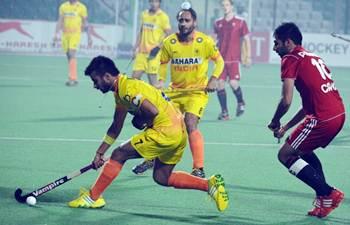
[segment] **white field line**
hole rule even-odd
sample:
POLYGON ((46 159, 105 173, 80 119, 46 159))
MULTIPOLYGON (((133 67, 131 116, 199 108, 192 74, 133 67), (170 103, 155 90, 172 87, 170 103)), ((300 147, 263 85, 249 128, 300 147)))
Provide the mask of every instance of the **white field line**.
MULTIPOLYGON (((1 76, 0 74, 0 80, 5 80, 24 81, 42 81, 46 78, 40 77, 42 78, 20 77, 15 77, 1 76)), ((249 88, 268 89, 276 89, 280 90, 282 86, 278 85, 243 85, 245 84, 241 85, 244 88, 249 88)), ((44 81, 55 82, 62 82, 63 78, 61 79, 53 79, 51 78, 44 81)), ((341 88, 341 92, 350 92, 350 88, 341 88)), ((83 83, 87 83, 87 82, 91 83, 91 81, 90 80, 86 80, 82 79, 78 82, 83 83)))
MULTIPOLYGON (((98 143, 102 141, 102 139, 97 139, 75 138, 53 138, 31 137, 12 137, 0 136, 0 140, 9 141, 28 141, 49 142, 93 142, 98 143)), ((265 143, 253 143, 231 142, 205 142, 205 145, 212 145, 233 146, 237 146, 258 147, 275 147, 279 145, 280 144, 269 143, 271 144, 265 143)), ((338 148, 343 148, 347 149, 350 148, 350 145, 332 145, 329 147, 338 148)), ((118 140, 115 142, 121 143, 125 142, 125 140, 118 140)))

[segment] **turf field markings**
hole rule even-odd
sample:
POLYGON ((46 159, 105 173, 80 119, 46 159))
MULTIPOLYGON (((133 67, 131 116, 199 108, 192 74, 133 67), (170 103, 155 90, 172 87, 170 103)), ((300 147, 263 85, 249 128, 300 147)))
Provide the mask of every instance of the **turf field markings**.
MULTIPOLYGON (((100 142, 103 140, 101 139, 96 139, 76 138, 53 138, 33 137, 12 137, 0 136, 0 140, 9 141, 39 141, 46 142, 100 142)), ((232 146, 236 146, 257 147, 275 147, 279 145, 277 144, 262 143, 258 143, 228 142, 205 142, 206 145, 217 145, 232 146)), ((343 148, 347 149, 350 148, 350 145, 330 145, 330 147, 337 148, 343 148)), ((125 142, 125 140, 116 140, 116 142, 121 143, 125 142)))

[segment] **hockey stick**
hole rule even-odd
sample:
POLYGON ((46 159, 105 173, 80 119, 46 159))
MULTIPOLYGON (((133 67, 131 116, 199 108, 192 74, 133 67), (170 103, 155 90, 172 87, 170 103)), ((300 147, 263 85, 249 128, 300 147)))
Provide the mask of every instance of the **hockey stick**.
POLYGON ((344 38, 344 37, 340 35, 335 33, 331 33, 331 37, 332 36, 336 38, 340 39, 347 42, 350 42, 350 39, 344 38))
POLYGON ((27 198, 27 197, 32 196, 36 198, 37 197, 44 194, 45 193, 50 191, 63 184, 80 175, 88 171, 93 168, 93 164, 90 164, 82 168, 56 180, 48 184, 29 193, 24 195, 22 195, 22 189, 18 188, 16 190, 14 194, 15 199, 20 203, 25 203, 27 198))
POLYGON ((201 87, 197 88, 189 88, 185 89, 187 88, 183 89, 164 89, 163 92, 166 93, 183 93, 192 92, 205 91, 205 87, 201 87))

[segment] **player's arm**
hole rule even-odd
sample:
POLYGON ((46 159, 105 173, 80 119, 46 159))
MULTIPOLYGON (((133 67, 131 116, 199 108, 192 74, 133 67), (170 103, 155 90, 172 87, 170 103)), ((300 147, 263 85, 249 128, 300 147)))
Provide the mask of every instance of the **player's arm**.
POLYGON ((217 87, 217 80, 222 72, 224 68, 224 61, 213 40, 210 38, 208 47, 209 51, 209 55, 210 59, 214 62, 214 66, 212 74, 206 88, 206 91, 211 92, 215 91, 217 87))
POLYGON ((277 138, 282 138, 287 131, 291 128, 293 127, 305 118, 306 115, 303 109, 301 108, 293 117, 288 123, 282 126, 281 127, 281 128, 275 131, 274 132, 274 136, 277 138))
POLYGON ((161 55, 159 71, 158 82, 159 87, 157 88, 163 88, 164 86, 164 82, 166 81, 167 71, 167 67, 168 63, 170 60, 169 50, 168 50, 166 45, 165 45, 163 41, 163 44, 161 48, 161 52, 160 55, 161 55))
POLYGON ((62 14, 60 12, 59 17, 56 25, 55 34, 53 39, 53 43, 56 43, 59 39, 59 34, 63 27, 63 22, 64 18, 62 14))
POLYGON ((243 65, 249 67, 251 64, 251 51, 250 36, 248 34, 243 37, 243 38, 241 46, 241 60, 243 65))
POLYGON ((127 110, 125 107, 121 106, 117 106, 114 114, 113 121, 108 130, 102 142, 98 148, 93 162, 95 166, 96 169, 103 165, 104 161, 103 157, 106 152, 109 148, 114 142, 119 135, 122 129, 126 115, 127 115, 127 110))
POLYGON ((286 131, 291 128, 298 124, 304 119, 306 115, 302 107, 293 117, 288 123, 283 126, 285 131, 286 131))
POLYGON ((142 25, 137 35, 136 41, 134 46, 133 49, 133 58, 135 57, 138 52, 141 41, 142 27, 142 25))
POLYGON ((83 17, 83 29, 86 31, 88 39, 88 46, 92 46, 92 42, 91 31, 90 25, 89 25, 87 16, 85 17, 83 17))
POLYGON ((132 121, 133 126, 138 129, 142 130, 146 128, 147 127, 151 127, 153 126, 153 122, 155 118, 158 114, 159 112, 157 108, 149 101, 146 98, 142 103, 138 111, 134 117, 132 121))
POLYGON ((91 30, 91 29, 88 22, 88 13, 87 9, 85 5, 84 4, 81 8, 80 12, 80 16, 82 19, 82 23, 83 21, 82 26, 83 30, 86 31, 88 39, 88 46, 90 47, 92 45, 91 30))
POLYGON ((290 78, 286 78, 283 80, 282 89, 282 95, 274 115, 269 125, 268 124, 268 128, 274 131, 278 130, 280 127, 280 120, 287 112, 292 102, 294 85, 295 80, 290 78))

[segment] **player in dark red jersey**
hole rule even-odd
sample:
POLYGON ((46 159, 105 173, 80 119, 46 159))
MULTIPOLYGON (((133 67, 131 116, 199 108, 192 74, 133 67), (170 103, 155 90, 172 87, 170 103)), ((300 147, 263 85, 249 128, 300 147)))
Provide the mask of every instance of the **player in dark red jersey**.
POLYGON ((217 37, 218 45, 220 52, 224 59, 225 63, 225 67, 219 79, 217 94, 221 107, 221 112, 218 118, 220 120, 229 120, 227 105, 225 86, 225 81, 229 81, 229 83, 237 100, 237 105, 236 116, 239 116, 243 114, 245 109, 245 103, 243 99, 242 89, 239 85, 240 75, 240 65, 241 61, 244 66, 250 66, 251 62, 250 53, 250 44, 249 31, 246 23, 244 19, 235 15, 233 9, 233 0, 223 0, 221 2, 224 13, 224 17, 217 20, 214 25, 214 31, 217 37))
POLYGON ((268 126, 274 133, 275 137, 280 138, 284 135, 286 131, 303 120, 292 132, 280 149, 278 155, 279 161, 295 176, 316 191, 315 208, 308 212, 308 215, 321 218, 326 216, 339 205, 344 198, 344 193, 337 189, 331 186, 326 182, 321 163, 313 151, 320 147, 325 148, 342 129, 345 119, 345 109, 341 98, 331 78, 331 72, 320 57, 305 50, 302 46, 302 35, 298 27, 293 23, 284 23, 274 30, 274 51, 281 56, 281 64, 282 96, 272 120, 268 126), (288 110, 292 101, 294 85, 300 94, 302 101, 302 107, 289 122, 280 127, 280 120, 288 110))

